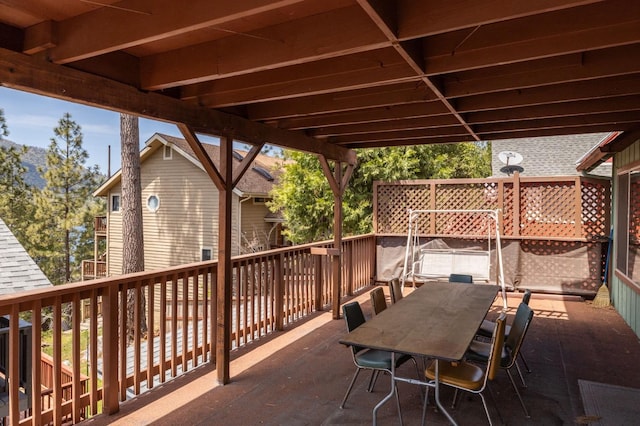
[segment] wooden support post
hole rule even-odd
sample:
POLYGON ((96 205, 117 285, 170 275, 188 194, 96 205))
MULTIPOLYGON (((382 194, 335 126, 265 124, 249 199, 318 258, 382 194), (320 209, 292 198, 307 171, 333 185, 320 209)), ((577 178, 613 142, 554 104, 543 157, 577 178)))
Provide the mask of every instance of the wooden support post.
MULTIPOLYGON (((333 246, 334 250, 341 251, 342 231, 342 198, 347 185, 353 171, 354 164, 347 164, 346 172, 343 175, 343 163, 337 161, 332 171, 325 156, 319 155, 320 163, 334 195, 334 242, 333 246)), ((341 289, 341 255, 332 256, 331 262, 332 266, 332 284, 333 288, 332 313, 333 319, 340 319, 341 289)))
POLYGON ((220 139, 220 174, 224 181, 224 188, 220 188, 219 199, 219 237, 218 241, 217 316, 216 367, 218 384, 228 384, 230 380, 231 319, 232 297, 232 289, 231 238, 232 190, 233 174, 232 163, 233 139, 227 136, 220 139))
POLYGON ((119 412, 119 405, 118 392, 119 388, 118 379, 118 315, 118 285, 115 283, 106 288, 102 295, 103 309, 103 347, 104 365, 103 388, 103 412, 109 415, 119 412))

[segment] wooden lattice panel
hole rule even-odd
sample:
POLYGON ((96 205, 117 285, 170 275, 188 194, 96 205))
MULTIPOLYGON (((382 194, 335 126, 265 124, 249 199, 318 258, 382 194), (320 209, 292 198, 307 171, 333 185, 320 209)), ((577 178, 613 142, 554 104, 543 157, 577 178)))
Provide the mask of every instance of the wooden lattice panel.
MULTIPOLYGON (((430 205, 430 189, 429 185, 419 184, 385 184, 383 185, 377 185, 377 228, 375 232, 384 234, 389 233, 406 234, 408 230, 408 209, 428 209, 430 205)), ((420 226, 428 226, 428 224, 424 223, 420 226)))
POLYGON ((503 197, 502 220, 502 235, 512 236, 513 234, 515 216, 514 215, 514 187, 512 183, 505 183, 503 186, 503 197))
POLYGON ((576 215, 574 198, 575 184, 571 182, 535 182, 521 183, 520 214, 520 236, 541 236, 550 235, 560 237, 576 237, 575 224, 576 215))
MULTIPOLYGON (((566 178, 554 181, 549 178, 521 178, 515 177, 504 179, 473 179, 408 181, 392 183, 376 183, 376 232, 382 234, 406 234, 408 229, 408 210, 491 210, 500 209, 502 213, 502 235, 547 238, 576 238, 592 240, 604 240, 608 236, 610 187, 609 181, 590 178, 566 178), (581 192, 579 197, 575 194, 579 187, 581 192)), ((438 214, 433 224, 429 223, 433 216, 421 215, 418 227, 421 234, 442 235, 470 237, 486 235, 486 225, 473 219, 453 214, 438 214)), ((637 185, 631 202, 640 203, 640 190, 637 185)), ((640 232, 640 220, 631 234, 636 238, 640 232)), ((637 203, 635 209, 640 210, 637 203)))
MULTIPOLYGON (((488 183, 462 184, 442 184, 436 185, 436 210, 495 210, 498 206, 497 183, 490 182, 488 183)), ((487 236, 494 225, 488 221, 487 215, 480 215, 476 213, 456 212, 437 213, 435 234, 453 236, 487 236)))
POLYGON ((583 235, 591 237, 608 237, 609 233, 608 224, 606 219, 610 206, 610 195, 609 184, 584 181, 581 186, 582 204, 582 229, 583 235))

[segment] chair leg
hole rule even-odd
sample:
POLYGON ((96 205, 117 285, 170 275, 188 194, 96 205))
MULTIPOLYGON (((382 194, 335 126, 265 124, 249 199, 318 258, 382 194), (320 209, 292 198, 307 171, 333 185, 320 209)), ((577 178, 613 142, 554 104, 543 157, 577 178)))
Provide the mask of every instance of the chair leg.
POLYGON ((426 411, 428 403, 428 396, 429 386, 426 386, 423 407, 422 420, 421 425, 424 426, 426 418, 426 411))
POLYGON ((481 391, 479 394, 481 398, 485 412, 486 415, 490 426, 492 426, 493 425, 488 408, 486 401, 481 391))
POLYGON ((528 365, 524 356, 520 350, 519 355, 519 357, 522 361, 525 367, 525 369, 527 373, 531 373, 531 370, 528 365))
POLYGON ((355 382, 359 374, 361 369, 357 368, 355 373, 348 388, 344 397, 340 405, 340 408, 343 409, 346 402, 355 382))
MULTIPOLYGON (((396 403, 401 426, 403 425, 403 421, 400 404, 399 394, 397 385, 394 384, 396 383, 392 383, 392 387, 393 385, 394 387, 396 399, 396 403)), ((393 382, 393 377, 392 380, 393 382)))
POLYGON ((378 375, 380 371, 378 370, 372 370, 372 373, 367 389, 368 392, 372 392, 375 385, 377 381, 378 375))
POLYGON ((507 374, 515 391, 518 398, 520 402, 526 417, 526 418, 530 418, 530 416, 519 391, 512 374, 511 375, 510 369, 506 369, 507 374))
POLYGON ((521 370, 516 358, 514 363, 518 374, 522 383, 523 388, 526 388, 527 386, 526 381, 525 383, 524 377, 521 370))

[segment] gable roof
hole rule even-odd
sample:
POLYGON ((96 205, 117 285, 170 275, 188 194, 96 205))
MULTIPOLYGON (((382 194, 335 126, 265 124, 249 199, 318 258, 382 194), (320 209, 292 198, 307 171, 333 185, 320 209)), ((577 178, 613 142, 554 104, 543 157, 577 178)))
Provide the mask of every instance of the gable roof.
POLYGON ((4 221, 0 218, 0 295, 11 294, 42 287, 51 287, 52 284, 18 241, 4 221))
MULTIPOLYGON (((505 165, 499 159, 499 153, 505 151, 515 152, 522 155, 522 161, 516 166, 511 168, 511 173, 516 170, 527 176, 574 176, 580 174, 576 167, 578 163, 592 147, 607 137, 610 133, 590 133, 584 134, 516 139, 511 139, 492 141, 492 175, 496 177, 508 175, 505 165)), ((611 169, 603 166, 593 174, 609 176, 611 169)))
MULTIPOLYGON (((279 166, 283 163, 282 159, 262 154, 258 154, 249 169, 245 173, 233 191, 240 196, 251 196, 266 197, 280 173, 279 166)), ((171 146, 173 150, 187 159, 204 172, 204 168, 189 145, 187 141, 181 138, 164 134, 156 133, 145 142, 145 146, 140 153, 141 164, 155 152, 165 146, 171 146)), ((108 190, 121 180, 121 169, 94 191, 94 196, 106 196, 108 190)), ((220 165, 220 147, 212 144, 202 143, 205 150, 215 165, 220 165)), ((238 164, 249 151, 234 150, 234 164, 238 164)))

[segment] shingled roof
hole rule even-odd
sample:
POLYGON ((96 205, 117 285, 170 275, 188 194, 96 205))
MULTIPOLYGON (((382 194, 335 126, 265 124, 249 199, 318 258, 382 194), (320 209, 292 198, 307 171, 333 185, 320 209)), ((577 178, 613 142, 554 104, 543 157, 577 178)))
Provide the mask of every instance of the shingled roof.
POLYGON ((52 284, 22 246, 2 219, 0 219, 0 295, 11 294, 42 287, 50 287, 52 284))
MULTIPOLYGON (((601 141, 607 137, 610 133, 592 133, 584 134, 514 139, 492 141, 492 176, 501 177, 508 175, 517 169, 524 176, 573 176, 582 174, 576 169, 582 157, 601 141), (499 153, 504 151, 516 152, 522 155, 522 161, 515 167, 508 171, 498 157, 499 153)), ((611 166, 604 164, 591 172, 591 174, 602 176, 611 176, 611 166)))
MULTIPOLYGON (((251 166, 239 181, 234 190, 241 196, 249 196, 266 197, 274 184, 280 172, 280 166, 284 161, 283 159, 258 153, 251 166)), ((156 133, 146 141, 145 147, 141 152, 141 163, 153 152, 165 144, 170 145, 178 152, 187 158, 199 167, 203 167, 186 140, 181 138, 164 134, 156 133)), ((203 141, 202 145, 214 164, 220 165, 220 147, 203 141)), ((107 189, 120 180, 120 170, 94 192, 94 196, 104 196, 107 189)), ((234 163, 240 163, 240 157, 244 157, 248 152, 242 150, 234 149, 234 163)))

